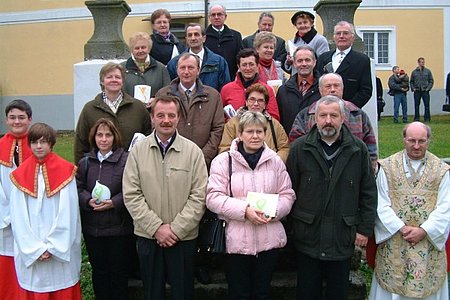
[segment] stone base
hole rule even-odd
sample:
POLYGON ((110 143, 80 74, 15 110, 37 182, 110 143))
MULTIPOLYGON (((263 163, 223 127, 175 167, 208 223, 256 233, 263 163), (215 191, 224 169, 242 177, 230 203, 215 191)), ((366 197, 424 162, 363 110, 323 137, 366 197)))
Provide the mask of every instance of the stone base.
MULTIPOLYGON (((224 274, 222 270, 216 270, 210 273, 212 279, 212 283, 208 285, 204 285, 197 282, 195 284, 195 300, 208 300, 212 299, 217 300, 228 300, 228 292, 227 285, 224 274)), ((287 272, 275 272, 272 282, 271 299, 284 300, 291 300, 296 298, 296 272, 292 271, 287 272)), ((363 276, 356 272, 351 270, 350 279, 350 287, 349 300, 362 300, 366 299, 366 287, 363 276)), ((142 282, 139 280, 129 280, 129 299, 143 299, 143 291, 142 282)), ((167 285, 166 299, 170 299, 170 286, 167 285)))

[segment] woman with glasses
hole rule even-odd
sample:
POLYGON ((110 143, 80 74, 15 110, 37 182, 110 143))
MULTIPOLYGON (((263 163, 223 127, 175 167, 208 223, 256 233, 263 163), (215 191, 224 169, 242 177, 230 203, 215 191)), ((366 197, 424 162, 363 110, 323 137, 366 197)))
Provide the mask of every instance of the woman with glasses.
POLYGON ((269 99, 269 93, 267 88, 260 83, 256 83, 247 88, 245 94, 245 106, 241 107, 237 112, 237 115, 229 120, 225 125, 224 130, 219 148, 219 153, 229 150, 233 140, 239 135, 239 122, 243 114, 248 111, 259 112, 263 114, 269 125, 264 140, 268 147, 277 153, 277 154, 285 163, 289 152, 288 138, 281 124, 267 113, 266 109, 269 99))

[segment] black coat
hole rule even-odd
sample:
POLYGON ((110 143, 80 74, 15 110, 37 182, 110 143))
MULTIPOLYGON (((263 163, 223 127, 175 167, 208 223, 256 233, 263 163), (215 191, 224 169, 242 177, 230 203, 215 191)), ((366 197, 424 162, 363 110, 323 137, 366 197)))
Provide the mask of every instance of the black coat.
POLYGON ((242 36, 237 30, 230 29, 226 24, 220 37, 218 33, 210 24, 206 30, 206 39, 205 46, 212 51, 217 54, 222 56, 227 61, 230 74, 230 79, 232 82, 235 78, 238 69, 237 65, 236 56, 242 48, 242 36))
POLYGON ((298 113, 303 109, 310 106, 313 103, 321 98, 318 87, 318 74, 314 77, 314 81, 312 85, 308 90, 304 96, 303 96, 299 90, 298 84, 297 82, 298 74, 295 74, 284 84, 280 87, 276 95, 279 113, 280 115, 280 122, 283 127, 288 135, 289 135, 291 129, 294 121, 298 113))
POLYGON ((123 173, 128 154, 124 149, 120 148, 113 152, 113 154, 101 163, 98 159, 96 151, 93 150, 85 155, 86 158, 81 159, 78 165, 77 176, 76 174, 82 228, 83 234, 87 234, 94 237, 133 235, 133 221, 124 204, 122 192, 122 183, 123 173), (111 190, 111 199, 115 208, 96 213, 88 203, 92 197, 91 194, 97 180, 111 190))
POLYGON ((150 52, 150 56, 165 65, 170 61, 172 57, 173 48, 174 44, 177 48, 180 55, 186 48, 184 44, 175 37, 172 33, 170 41, 166 41, 161 35, 157 34, 152 34, 151 37, 153 44, 152 48, 150 52))
POLYGON ((336 156, 331 173, 319 141, 319 134, 316 124, 308 134, 299 138, 292 144, 287 162, 287 169, 292 181, 292 187, 296 193, 296 200, 291 211, 294 233, 294 244, 297 250, 311 257, 322 260, 344 260, 353 256, 356 233, 371 237, 373 231, 377 206, 377 189, 372 166, 366 146, 362 141, 352 135, 344 123, 342 127, 342 141, 340 153, 336 156))
MULTIPOLYGON (((342 78, 344 83, 344 88, 343 99, 353 102, 356 105, 361 108, 368 102, 372 95, 372 91, 371 70, 369 57, 352 49, 345 57, 336 71, 342 78)), ((328 72, 324 68, 328 63, 332 62, 332 56, 336 51, 328 51, 319 56, 317 61, 316 68, 321 75, 328 72)))

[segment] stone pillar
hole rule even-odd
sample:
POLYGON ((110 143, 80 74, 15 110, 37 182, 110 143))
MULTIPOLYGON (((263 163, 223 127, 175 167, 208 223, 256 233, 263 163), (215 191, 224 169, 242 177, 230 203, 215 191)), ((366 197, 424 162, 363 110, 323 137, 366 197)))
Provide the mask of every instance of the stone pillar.
MULTIPOLYGON (((329 43, 331 51, 336 48, 333 38, 334 26, 340 21, 346 21, 350 23, 354 24, 354 15, 356 10, 359 6, 362 0, 321 0, 314 6, 314 10, 318 13, 322 20, 324 29, 323 34, 327 39, 329 43)), ((364 52, 364 44, 361 38, 356 34, 352 49, 360 52, 364 52)))
POLYGON ((91 12, 93 16, 95 26, 93 35, 84 47, 84 52, 85 60, 100 59, 113 59, 128 58, 130 54, 128 47, 123 38, 122 29, 123 22, 125 18, 131 10, 126 1, 118 0, 93 0, 89 1, 86 1, 85 4, 91 12))

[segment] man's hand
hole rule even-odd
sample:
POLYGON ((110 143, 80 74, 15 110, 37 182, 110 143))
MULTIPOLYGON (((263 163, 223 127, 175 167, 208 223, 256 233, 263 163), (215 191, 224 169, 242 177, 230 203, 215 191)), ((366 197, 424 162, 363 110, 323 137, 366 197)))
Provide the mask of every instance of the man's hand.
POLYGON ((368 237, 358 233, 356 233, 355 245, 356 247, 360 247, 362 248, 366 247, 368 241, 368 237))
POLYGON ((89 204, 93 209, 95 211, 103 211, 108 210, 114 208, 114 204, 113 204, 112 200, 102 200, 100 204, 98 204, 96 203, 97 199, 91 199, 90 201, 89 199, 89 204))
POLYGON ((169 247, 174 246, 179 239, 178 238, 173 232, 170 227, 170 224, 162 224, 155 233, 154 236, 157 240, 157 244, 162 247, 169 247))
POLYGON ((423 228, 404 225, 400 230, 401 233, 403 237, 403 239, 410 243, 413 247, 414 246, 426 237, 427 233, 426 232, 423 228))

